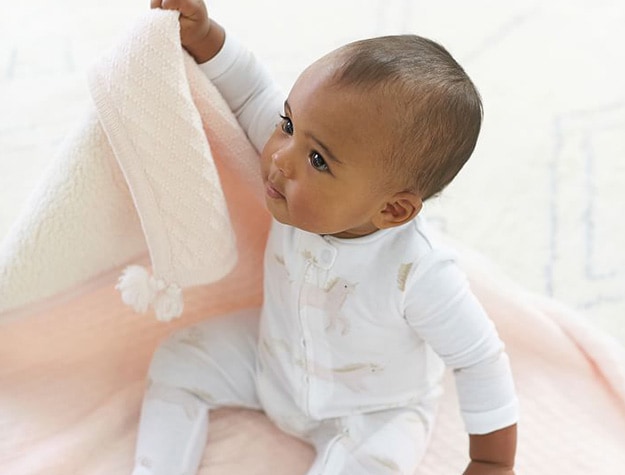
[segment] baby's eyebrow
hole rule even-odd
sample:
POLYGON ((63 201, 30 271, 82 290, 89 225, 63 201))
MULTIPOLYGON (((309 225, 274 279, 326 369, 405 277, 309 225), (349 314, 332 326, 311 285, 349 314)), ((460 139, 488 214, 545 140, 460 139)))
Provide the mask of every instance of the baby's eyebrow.
POLYGON ((339 163, 337 164, 342 164, 342 162, 336 158, 336 157, 324 144, 311 134, 307 134, 313 141, 317 143, 322 150, 323 152, 324 157, 328 157, 329 158, 334 162, 339 163))
MULTIPOLYGON (((307 132, 304 132, 305 135, 311 139, 322 149, 324 157, 331 159, 334 163, 342 164, 324 143, 318 139, 313 135, 307 132)), ((292 111, 287 99, 284 103, 284 109, 286 113, 290 116, 292 116, 292 111)))

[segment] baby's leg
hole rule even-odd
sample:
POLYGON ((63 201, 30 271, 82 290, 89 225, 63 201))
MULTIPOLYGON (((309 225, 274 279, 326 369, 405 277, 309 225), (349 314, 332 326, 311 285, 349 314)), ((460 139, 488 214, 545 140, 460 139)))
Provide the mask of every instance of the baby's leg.
POLYGON ((260 409, 255 387, 255 374, 258 309, 252 309, 208 320, 197 325, 180 330, 162 344, 155 353, 149 371, 149 385, 143 403, 136 450, 134 475, 196 475, 206 442, 209 422, 208 411, 214 408, 231 406, 260 409))
POLYGON ((413 475, 424 454, 430 435, 434 415, 434 411, 426 411, 420 408, 399 408, 380 412, 350 416, 336 420, 334 425, 323 424, 311 438, 317 452, 317 456, 307 475, 413 475))

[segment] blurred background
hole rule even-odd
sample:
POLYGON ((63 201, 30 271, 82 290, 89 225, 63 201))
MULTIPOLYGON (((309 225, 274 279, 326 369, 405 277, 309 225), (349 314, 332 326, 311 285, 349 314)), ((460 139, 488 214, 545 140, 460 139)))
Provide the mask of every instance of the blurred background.
MULTIPOLYGON (((559 299, 625 343, 625 63, 625 3, 619 0, 472 0, 445 0, 425 2, 417 0, 334 0, 298 1, 208 0, 209 12, 265 61, 286 93, 301 70, 321 55, 349 41, 370 36, 411 32, 432 38, 447 47, 475 81, 483 97, 485 112, 483 131, 474 155, 454 183, 425 207, 425 214, 446 234, 493 259, 505 273, 528 290, 559 299)), ((85 78, 86 69, 149 7, 149 0, 31 0, 24 2, 0 0, 0 239, 6 234, 49 165, 53 164, 55 152, 63 138, 81 120, 90 104, 85 78)))

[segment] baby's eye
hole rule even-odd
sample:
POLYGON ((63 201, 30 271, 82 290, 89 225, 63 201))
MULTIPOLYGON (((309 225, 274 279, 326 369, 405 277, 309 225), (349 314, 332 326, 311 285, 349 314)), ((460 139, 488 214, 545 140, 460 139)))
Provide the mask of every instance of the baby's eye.
POLYGON ((286 134, 291 135, 293 134, 293 125, 291 121, 291 119, 286 116, 282 115, 280 115, 281 120, 282 120, 281 124, 281 128, 286 134))
POLYGON ((319 171, 329 171, 329 168, 326 162, 322 156, 318 153, 313 151, 310 155, 309 158, 310 164, 311 162, 312 167, 319 171))

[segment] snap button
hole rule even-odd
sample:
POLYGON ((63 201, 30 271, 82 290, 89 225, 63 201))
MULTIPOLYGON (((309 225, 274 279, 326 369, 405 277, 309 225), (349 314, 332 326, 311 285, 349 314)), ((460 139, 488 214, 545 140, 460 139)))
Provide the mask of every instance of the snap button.
POLYGON ((332 252, 328 249, 324 249, 321 253, 320 259, 322 263, 327 265, 331 263, 332 259, 332 252))
POLYGON ((337 253, 336 249, 330 246, 326 246, 318 250, 316 254, 316 265, 321 268, 326 270, 330 269, 333 265, 335 261, 337 253))

